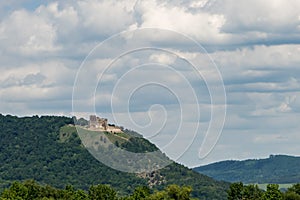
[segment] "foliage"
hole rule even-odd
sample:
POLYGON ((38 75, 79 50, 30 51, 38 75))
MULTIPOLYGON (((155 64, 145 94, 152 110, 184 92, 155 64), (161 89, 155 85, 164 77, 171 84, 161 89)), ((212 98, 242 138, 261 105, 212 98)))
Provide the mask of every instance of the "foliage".
POLYGON ((260 190, 257 185, 244 185, 244 184, 240 182, 238 183, 234 183, 232 184, 227 192, 227 199, 230 200, 299 200, 300 198, 300 193, 299 195, 300 189, 300 184, 296 184, 291 187, 285 192, 280 191, 279 189, 279 185, 277 184, 268 184, 267 187, 266 191, 260 190))
POLYGON ((198 172, 214 178, 218 180, 222 180, 232 182, 255 183, 295 183, 300 182, 300 173, 299 169, 300 163, 300 157, 296 157, 283 155, 272 155, 268 158, 264 159, 253 159, 242 161, 224 161, 211 164, 193 169, 198 172))
POLYGON ((267 191, 263 194, 262 199, 263 200, 281 200, 283 199, 282 194, 279 189, 279 186, 276 184, 269 184, 267 187, 267 191))
POLYGON ((263 193, 258 187, 257 185, 242 185, 244 184, 240 182, 238 183, 232 183, 227 193, 228 195, 228 200, 236 200, 243 199, 252 200, 256 200, 261 198, 263 193))
POLYGON ((187 200, 191 199, 190 195, 192 190, 190 187, 183 186, 183 187, 178 186, 173 184, 174 185, 169 185, 166 189, 162 191, 158 191, 151 195, 147 198, 145 199, 150 200, 187 200))
POLYGON ((136 137, 131 137, 128 142, 123 143, 121 147, 129 151, 139 153, 150 152, 157 151, 158 149, 155 145, 149 142, 149 141, 142 138, 136 137))
MULTIPOLYGON (((231 186, 227 183, 214 180, 211 178, 206 176, 199 173, 195 173, 193 170, 189 169, 188 170, 182 165, 175 163, 174 163, 170 165, 161 170, 161 175, 167 177, 167 184, 177 184, 181 186, 185 185, 189 185, 193 187, 192 196, 196 197, 200 197, 202 199, 226 199, 226 190, 231 186)), ((164 186, 166 185, 161 185, 164 186)))
MULTIPOLYGON (((33 180, 27 180, 23 182, 13 182, 10 187, 5 189, 0 195, 0 200, 196 200, 196 198, 191 198, 192 188, 188 186, 180 186, 175 184, 169 185, 159 190, 151 191, 150 188, 143 186, 136 187, 133 193, 125 196, 120 196, 116 190, 110 186, 101 184, 90 186, 87 191, 76 189, 71 185, 68 185, 63 189, 56 188, 48 185, 42 185, 33 180)), ((299 200, 299 184, 296 184, 291 187, 284 193, 278 190, 278 184, 269 184, 266 191, 260 191, 256 185, 243 185, 243 183, 232 183, 228 191, 228 200, 299 200)))
POLYGON ((88 193, 89 199, 109 200, 116 200, 117 198, 117 194, 115 190, 110 187, 106 185, 98 185, 96 186, 91 186, 88 193))
POLYGON ((287 200, 300 200, 300 185, 299 183, 292 186, 293 187, 288 188, 287 192, 284 195, 284 199, 287 200))
POLYGON ((132 195, 125 197, 122 198, 122 200, 135 200, 144 199, 149 196, 150 196, 150 189, 148 187, 144 186, 139 186, 141 187, 137 187, 134 191, 132 195))
POLYGON ((231 184, 231 185, 228 191, 228 200, 232 200, 241 199, 243 198, 243 192, 244 188, 243 183, 239 182, 241 183, 235 183, 231 184))
POLYGON ((175 185, 171 185, 167 187, 161 191, 155 191, 154 193, 150 193, 150 189, 146 187, 137 187, 133 194, 127 196, 121 197, 118 196, 116 191, 111 187, 107 185, 92 185, 87 192, 82 190, 76 190, 73 186, 69 185, 64 189, 58 189, 48 185, 44 186, 39 184, 32 180, 29 180, 22 183, 20 182, 13 182, 11 186, 3 191, 0 195, 0 200, 51 200, 49 199, 56 200, 56 199, 63 200, 156 200, 160 199, 169 200, 190 200, 191 188, 186 186, 182 187, 175 185))

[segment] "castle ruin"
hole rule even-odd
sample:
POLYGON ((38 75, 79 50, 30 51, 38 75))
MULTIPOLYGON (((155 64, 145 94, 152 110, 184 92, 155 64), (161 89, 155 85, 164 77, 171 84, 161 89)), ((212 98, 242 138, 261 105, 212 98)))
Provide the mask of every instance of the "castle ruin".
POLYGON ((100 118, 95 115, 90 115, 89 126, 91 128, 102 129, 106 131, 108 130, 108 120, 105 118, 100 118))
POLYGON ((109 132, 114 133, 123 133, 122 128, 119 127, 114 125, 110 125, 108 124, 108 120, 105 118, 100 118, 95 115, 90 115, 89 122, 89 129, 94 130, 100 130, 109 132))

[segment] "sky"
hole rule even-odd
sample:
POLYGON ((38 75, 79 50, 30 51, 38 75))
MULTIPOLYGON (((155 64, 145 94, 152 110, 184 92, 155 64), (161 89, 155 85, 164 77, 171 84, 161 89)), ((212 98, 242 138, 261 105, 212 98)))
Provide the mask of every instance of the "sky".
POLYGON ((222 0, 170 0, 166 1, 156 0, 113 0, 109 1, 95 0, 38 1, 28 0, 20 1, 13 0, 0 2, 0 113, 22 116, 45 115, 87 116, 92 113, 107 118, 111 122, 139 132, 163 150, 168 156, 187 166, 192 167, 222 160, 235 159, 262 158, 274 154, 300 155, 300 125, 298 121, 300 112, 300 0, 294 0, 222 0))

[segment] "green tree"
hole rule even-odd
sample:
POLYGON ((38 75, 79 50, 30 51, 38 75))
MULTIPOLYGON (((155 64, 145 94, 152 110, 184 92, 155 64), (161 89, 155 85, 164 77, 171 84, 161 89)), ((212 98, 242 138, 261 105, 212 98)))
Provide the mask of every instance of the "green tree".
POLYGON ((89 199, 96 200, 116 200, 117 198, 116 191, 112 188, 111 187, 106 185, 100 185, 102 184, 94 186, 91 186, 88 192, 88 195, 89 199))
POLYGON ((288 188, 289 193, 290 192, 293 192, 299 195, 300 195, 300 183, 296 184, 295 183, 292 187, 288 188))
POLYGON ((183 186, 181 187, 177 185, 173 184, 171 185, 169 185, 165 190, 156 192, 153 194, 148 198, 145 199, 150 200, 189 200, 191 199, 190 195, 192 191, 191 187, 183 186))
POLYGON ((243 191, 244 187, 243 183, 239 182, 240 183, 235 183, 231 184, 229 190, 227 192, 227 199, 230 200, 241 200, 243 196, 243 191))
POLYGON ((284 199, 287 200, 300 200, 300 184, 298 183, 299 184, 294 184, 292 187, 288 188, 287 192, 284 195, 284 199))
POLYGON ((9 189, 5 189, 1 195, 2 200, 3 199, 12 200, 21 200, 28 199, 28 189, 21 183, 17 182, 13 182, 13 183, 9 189))
POLYGON ((287 192, 284 194, 284 198, 282 199, 287 200, 300 200, 300 195, 296 193, 292 192, 287 192))
POLYGON ((263 194, 263 192, 259 189, 257 185, 249 184, 251 185, 244 186, 243 189, 243 199, 252 200, 256 200, 261 198, 263 194))
POLYGON ((283 196, 279 189, 279 185, 277 184, 268 184, 267 187, 267 189, 265 193, 263 194, 262 199, 265 200, 282 200, 283 198, 283 196))
POLYGON ((168 195, 171 199, 180 200, 186 200, 190 199, 190 195, 192 191, 192 189, 191 188, 186 186, 180 187, 177 185, 173 185, 175 184, 168 186, 166 190, 168 195))
POLYGON ((150 189, 148 187, 144 186, 139 186, 141 187, 137 187, 134 192, 132 196, 132 199, 137 200, 143 199, 149 196, 150 194, 150 189))

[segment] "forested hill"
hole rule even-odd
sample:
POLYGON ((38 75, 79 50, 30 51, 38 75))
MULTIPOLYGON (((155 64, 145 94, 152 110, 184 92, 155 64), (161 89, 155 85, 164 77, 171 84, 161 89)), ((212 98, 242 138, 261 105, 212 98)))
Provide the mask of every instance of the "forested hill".
POLYGON ((242 161, 224 161, 215 163, 199 167, 193 169, 196 171, 205 174, 218 180, 223 180, 231 182, 255 183, 278 183, 282 184, 287 183, 296 183, 300 182, 300 157, 289 156, 285 155, 272 155, 268 158, 264 159, 253 159, 242 161))
MULTIPOLYGON (((155 172, 149 175, 139 175, 117 171, 106 166, 95 159, 83 146, 74 126, 70 125, 74 123, 72 119, 67 117, 47 116, 19 117, 8 115, 0 115, 0 191, 7 187, 15 180, 23 180, 32 179, 41 184, 48 184, 58 188, 63 188, 67 185, 72 185, 77 189, 82 189, 87 190, 91 185, 102 184, 107 184, 114 188, 120 195, 132 193, 134 189, 139 186, 150 186, 154 190, 159 190, 171 184, 176 184, 181 186, 185 185, 193 187, 192 196, 202 199, 226 199, 226 190, 230 187, 228 183, 216 181, 204 175, 195 172, 181 165, 174 163, 163 169, 155 172)), ((106 138, 110 140, 114 140, 125 149, 136 152, 150 151, 156 149, 155 145, 142 138, 128 136, 133 134, 127 131, 125 136, 126 140, 120 142, 121 136, 117 139, 107 133, 106 138)))

